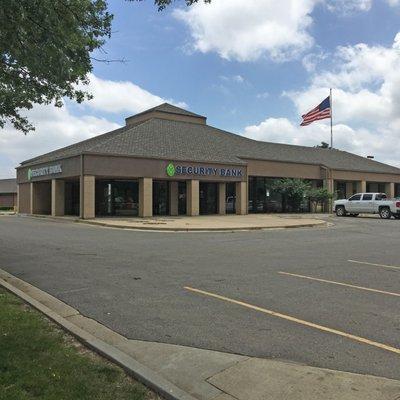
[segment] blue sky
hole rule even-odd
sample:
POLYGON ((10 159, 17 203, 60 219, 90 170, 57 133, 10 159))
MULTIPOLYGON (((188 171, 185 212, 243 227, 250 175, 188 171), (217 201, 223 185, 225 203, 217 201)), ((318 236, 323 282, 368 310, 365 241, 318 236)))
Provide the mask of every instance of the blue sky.
MULTIPOLYGON (((113 0, 109 7, 115 16, 113 25, 114 35, 105 47, 110 58, 124 58, 128 60, 126 64, 115 64, 107 65, 95 64, 94 73, 101 78, 117 80, 129 80, 164 98, 171 98, 177 101, 184 101, 190 109, 207 115, 211 124, 230 130, 240 131, 247 125, 263 121, 267 116, 299 118, 297 111, 290 100, 281 96, 283 91, 297 91, 307 87, 309 75, 303 66, 300 58, 286 62, 274 62, 266 57, 250 62, 226 61, 214 53, 187 52, 187 47, 192 41, 189 28, 173 17, 173 8, 158 13, 151 0, 140 3, 113 0), (234 80, 228 81, 222 77, 242 76, 245 82, 241 83, 234 80), (257 96, 268 92, 268 97, 257 96)), ((338 46, 362 43, 390 46, 399 28, 398 22, 400 13, 382 1, 376 1, 369 12, 354 12, 346 14, 330 12, 322 3, 316 7, 312 14, 314 22, 310 31, 315 40, 315 50, 320 49, 325 52, 332 52, 338 46)))
POLYGON ((27 114, 37 126, 36 131, 24 137, 9 126, 0 134, 0 177, 12 176, 14 167, 22 160, 103 132, 124 123, 124 118, 163 101, 170 101, 206 116, 211 125, 260 140, 310 145, 329 140, 328 120, 299 129, 300 115, 316 105, 329 94, 329 86, 334 88, 335 138, 336 147, 363 155, 373 154, 378 160, 400 166, 400 150, 393 150, 393 139, 398 141, 400 128, 399 94, 400 81, 396 76, 400 63, 400 35, 396 38, 399 31, 400 0, 252 0, 213 0, 211 5, 199 4, 187 9, 180 0, 163 12, 158 12, 151 0, 133 1, 114 0, 109 2, 109 9, 114 15, 112 38, 104 45, 107 55, 96 53, 96 57, 127 60, 108 64, 95 62, 90 89, 96 98, 82 107, 68 102, 62 111, 47 107, 38 107, 27 114))

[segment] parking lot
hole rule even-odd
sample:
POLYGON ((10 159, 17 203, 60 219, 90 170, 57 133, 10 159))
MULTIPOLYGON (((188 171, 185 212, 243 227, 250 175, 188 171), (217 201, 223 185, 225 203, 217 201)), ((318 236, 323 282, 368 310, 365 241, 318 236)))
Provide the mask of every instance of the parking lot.
POLYGON ((191 346, 253 356, 280 359, 321 367, 400 379, 400 221, 371 218, 327 218, 335 225, 328 228, 294 229, 227 233, 166 233, 129 231, 25 217, 4 216, 0 218, 0 268, 50 293, 95 319, 130 338, 191 346))

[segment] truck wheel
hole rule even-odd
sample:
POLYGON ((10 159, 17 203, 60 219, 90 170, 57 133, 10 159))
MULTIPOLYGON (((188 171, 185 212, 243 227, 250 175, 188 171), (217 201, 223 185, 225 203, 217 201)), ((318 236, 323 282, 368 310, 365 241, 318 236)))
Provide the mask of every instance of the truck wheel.
POLYGON ((336 207, 336 214, 338 217, 342 217, 346 215, 346 211, 344 206, 340 206, 336 207))
POLYGON ((379 214, 382 219, 390 219, 392 215, 389 207, 381 207, 379 211, 379 214))

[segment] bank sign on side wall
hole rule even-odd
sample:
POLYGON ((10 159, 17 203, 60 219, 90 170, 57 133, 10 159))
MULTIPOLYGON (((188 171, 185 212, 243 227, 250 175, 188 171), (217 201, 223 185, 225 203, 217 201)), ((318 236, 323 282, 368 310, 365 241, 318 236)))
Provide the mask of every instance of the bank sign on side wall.
POLYGON ((232 168, 210 167, 203 166, 181 165, 177 164, 169 163, 166 168, 166 172, 169 177, 172 177, 180 175, 207 176, 226 177, 230 178, 234 177, 241 178, 245 175, 242 168, 232 168))
POLYGON ((62 173, 62 167, 60 163, 56 165, 47 166, 43 167, 34 169, 29 168, 27 172, 28 178, 29 181, 33 178, 39 177, 56 174, 62 173))

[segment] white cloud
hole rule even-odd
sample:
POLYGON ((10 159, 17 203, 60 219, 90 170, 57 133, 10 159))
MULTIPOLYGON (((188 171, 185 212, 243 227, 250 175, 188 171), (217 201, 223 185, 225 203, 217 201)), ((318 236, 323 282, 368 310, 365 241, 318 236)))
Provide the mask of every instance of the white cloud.
POLYGON ((344 14, 350 13, 358 11, 369 11, 372 6, 373 0, 330 0, 327 2, 327 6, 330 11, 343 13, 344 14))
POLYGON ((243 83, 245 81, 243 77, 240 75, 235 75, 234 77, 233 75, 233 80, 238 83, 243 83))
POLYGON ((137 85, 129 81, 119 81, 105 80, 97 77, 93 74, 89 74, 90 84, 87 86, 82 86, 82 89, 87 90, 95 97, 91 100, 84 103, 84 107, 89 107, 96 110, 114 113, 119 113, 124 112, 130 115, 140 112, 165 102, 168 102, 184 108, 188 106, 183 102, 176 102, 170 99, 164 99, 156 95, 151 93, 137 85))
POLYGON ((268 91, 264 91, 266 92, 259 93, 255 96, 259 99, 267 99, 270 95, 268 91))
POLYGON ((5 178, 15 176, 15 168, 22 161, 103 133, 117 128, 119 125, 107 119, 85 114, 85 110, 89 108, 96 110, 114 113, 125 113, 120 117, 125 117, 168 101, 153 94, 130 82, 118 82, 101 79, 91 74, 91 83, 86 89, 93 93, 94 97, 92 101, 84 103, 81 108, 83 115, 74 115, 70 110, 68 103, 61 108, 57 108, 52 105, 44 106, 34 106, 32 110, 26 112, 26 115, 36 128, 34 132, 29 132, 26 136, 9 125, 0 131, 0 178, 5 178))
POLYGON ((303 67, 305 68, 307 72, 315 72, 315 70, 318 64, 329 57, 329 53, 320 52, 318 53, 310 53, 304 56, 302 60, 303 67))
POLYGON ((189 28, 194 41, 193 49, 204 53, 212 51, 218 53, 222 58, 243 61, 253 61, 265 55, 275 60, 283 60, 295 57, 313 45, 313 39, 307 31, 312 23, 311 13, 315 5, 319 0, 227 0, 218 0, 209 4, 199 3, 186 10, 180 9, 174 11, 175 17, 185 22, 189 28))
POLYGON ((245 82, 245 79, 240 75, 234 75, 230 76, 222 75, 221 74, 220 79, 226 82, 228 82, 243 83, 245 82))
MULTIPOLYGON (((363 156, 374 155, 379 160, 400 166, 400 148, 397 144, 400 138, 400 61, 399 45, 400 41, 400 34, 397 34, 392 47, 374 46, 369 46, 365 44, 338 48, 331 63, 333 67, 313 75, 309 87, 299 92, 287 92, 283 94, 292 100, 299 116, 313 108, 329 94, 329 88, 333 87, 333 107, 335 147, 357 153, 363 156)), ((329 121, 321 123, 315 123, 307 127, 299 128, 300 117, 296 124, 286 119, 277 119, 269 118, 258 125, 250 126, 245 129, 245 135, 265 140, 273 140, 294 144, 315 145, 322 141, 328 142, 330 135, 329 121)))
POLYGON ((71 114, 67 106, 60 108, 49 105, 47 106, 35 106, 33 109, 26 113, 31 122, 35 125, 36 130, 25 135, 19 131, 10 126, 0 131, 0 178, 15 177, 15 168, 22 161, 71 144, 105 132, 116 128, 120 125, 102 118, 85 115, 80 117, 71 114))
POLYGON ((386 0, 386 1, 390 6, 394 7, 400 5, 400 0, 386 0))
MULTIPOLYGON (((330 143, 330 128, 329 124, 319 123, 315 123, 307 127, 300 127, 289 120, 285 118, 268 118, 259 124, 246 127, 244 132, 244 136, 258 140, 267 141, 297 145, 312 146, 318 145, 322 142, 330 143)), ((380 141, 376 141, 376 133, 363 128, 354 129, 345 124, 336 124, 334 127, 334 147, 340 149, 352 152, 363 156, 374 155, 379 159, 393 162, 386 150, 384 140, 380 141)), ((392 135, 382 132, 379 133, 383 135, 383 138, 390 139, 392 135)), ((396 164, 400 165, 399 159, 396 164)))
MULTIPOLYGON (((186 47, 193 51, 198 51, 203 53, 214 52, 224 59, 245 62, 257 60, 262 57, 267 57, 275 61, 284 61, 297 58, 307 50, 313 47, 315 41, 310 32, 313 22, 312 14, 316 6, 320 5, 335 13, 344 15, 356 12, 368 12, 372 7, 374 0, 245 0, 216 0, 207 5, 201 1, 187 9, 176 9, 173 16, 182 21, 189 27, 191 38, 186 47)), ((394 7, 400 5, 400 0, 385 0, 388 5, 394 7)), ((310 58, 303 60, 307 64, 312 68, 313 64, 310 58)))

